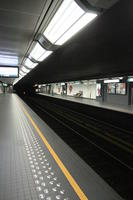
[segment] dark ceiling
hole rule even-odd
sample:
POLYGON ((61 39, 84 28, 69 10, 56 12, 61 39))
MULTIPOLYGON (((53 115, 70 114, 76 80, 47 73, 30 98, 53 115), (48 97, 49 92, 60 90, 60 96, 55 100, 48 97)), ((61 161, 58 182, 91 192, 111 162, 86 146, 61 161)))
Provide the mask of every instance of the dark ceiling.
POLYGON ((133 0, 121 0, 103 14, 76 36, 51 55, 49 58, 39 65, 19 82, 18 85, 29 84, 52 82, 80 79, 87 79, 104 77, 122 75, 133 74, 133 0))

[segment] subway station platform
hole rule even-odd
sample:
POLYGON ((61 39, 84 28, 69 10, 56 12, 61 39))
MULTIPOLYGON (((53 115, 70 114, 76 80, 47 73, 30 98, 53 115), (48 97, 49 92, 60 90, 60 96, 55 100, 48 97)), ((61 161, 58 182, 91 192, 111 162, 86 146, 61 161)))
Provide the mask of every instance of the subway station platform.
POLYGON ((116 111, 130 114, 133 114, 133 106, 131 105, 119 105, 119 101, 118 104, 111 104, 95 100, 96 99, 91 99, 83 98, 79 97, 79 98, 73 96, 61 95, 54 94, 54 95, 42 93, 38 93, 41 95, 48 96, 53 98, 57 98, 70 101, 83 104, 89 105, 91 106, 103 108, 116 111))
POLYGON ((4 95, 0 95, 0 200, 37 200, 41 199, 50 200, 77 200, 79 199, 84 200, 88 199, 95 200, 118 200, 123 199, 86 164, 74 151, 57 136, 55 132, 30 109, 16 94, 6 94, 4 95))

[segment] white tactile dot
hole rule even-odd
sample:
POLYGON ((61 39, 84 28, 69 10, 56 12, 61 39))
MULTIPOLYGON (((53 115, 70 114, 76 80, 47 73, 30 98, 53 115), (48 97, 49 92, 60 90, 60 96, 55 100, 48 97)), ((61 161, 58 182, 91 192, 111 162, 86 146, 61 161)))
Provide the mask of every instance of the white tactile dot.
POLYGON ((45 187, 46 186, 45 182, 42 182, 41 185, 45 187))
POLYGON ((54 181, 50 181, 49 184, 53 185, 54 183, 54 181))
POLYGON ((61 183, 56 184, 57 187, 60 187, 61 185, 61 183))
POLYGON ((44 194, 40 194, 39 197, 40 199, 44 199, 45 197, 45 195, 44 194))
POLYGON ((39 170, 40 169, 39 166, 36 166, 36 169, 39 170))
POLYGON ((51 175, 48 175, 47 178, 50 179, 51 177, 51 175))
POLYGON ((61 190, 60 192, 61 194, 65 194, 65 190, 61 190))
POLYGON ((35 179, 39 177, 35 174, 35 175, 32 176, 35 178, 35 179))
POLYGON ((39 180, 35 180, 35 184, 39 185, 40 184, 39 180))
POLYGON ((43 189, 39 186, 37 187, 36 188, 37 191, 41 191, 43 189))
POLYGON ((55 187, 51 189, 55 192, 57 191, 57 188, 55 187))
POLYGON ((56 199, 61 199, 61 195, 58 195, 57 194, 56 199))
POLYGON ((52 198, 51 197, 47 197, 46 200, 52 200, 52 198))
POLYGON ((44 189, 44 193, 47 194, 49 193, 48 189, 44 189))
POLYGON ((43 173, 40 171, 38 171, 38 174, 41 175, 43 173))
POLYGON ((33 163, 36 165, 38 165, 38 162, 33 163))

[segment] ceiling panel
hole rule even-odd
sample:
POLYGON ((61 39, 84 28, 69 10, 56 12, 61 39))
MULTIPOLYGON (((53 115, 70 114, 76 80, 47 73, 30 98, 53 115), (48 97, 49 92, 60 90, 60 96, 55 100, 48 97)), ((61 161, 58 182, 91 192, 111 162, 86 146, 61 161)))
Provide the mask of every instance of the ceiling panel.
POLYGON ((0 10, 4 9, 7 10, 11 10, 9 11, 13 10, 15 11, 22 12, 32 14, 39 14, 40 16, 40 12, 43 6, 46 1, 44 0, 0 0, 0 10))

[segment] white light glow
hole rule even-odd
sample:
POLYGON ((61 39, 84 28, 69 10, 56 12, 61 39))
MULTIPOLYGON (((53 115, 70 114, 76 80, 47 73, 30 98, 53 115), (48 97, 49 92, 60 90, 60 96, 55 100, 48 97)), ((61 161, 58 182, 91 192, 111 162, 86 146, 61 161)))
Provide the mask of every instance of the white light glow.
POLYGON ((28 57, 25 61, 25 66, 26 66, 31 69, 32 69, 38 65, 38 63, 36 63, 32 62, 28 57))
POLYGON ((76 23, 66 32, 65 32, 63 36, 58 40, 57 41, 55 44, 58 45, 62 45, 64 43, 74 35, 78 32, 90 22, 97 16, 96 14, 88 13, 86 13, 83 17, 78 20, 77 23, 76 23))
POLYGON ((18 64, 18 57, 16 56, 4 55, 0 55, 0 65, 14 66, 17 66, 18 64))
POLYGON ((133 82, 133 77, 129 78, 128 77, 128 82, 133 82))
POLYGON ((110 80, 104 80, 104 83, 115 83, 119 82, 119 79, 114 79, 110 80))
POLYGON ((28 73, 30 70, 23 66, 21 69, 24 73, 28 73))
POLYGON ((24 76, 20 77, 14 80, 13 85, 15 85, 18 81, 19 83, 19 79, 20 81, 23 77, 24 76))
POLYGON ((21 76, 25 76, 26 74, 22 71, 20 69, 19 73, 21 76))
POLYGON ((41 62, 42 61, 52 53, 52 51, 48 51, 43 48, 38 42, 33 49, 30 54, 30 56, 36 60, 41 62))
POLYGON ((62 44, 75 34, 87 24, 94 19, 97 15, 98 14, 91 13, 87 13, 82 9, 79 7, 77 3, 73 0, 64 0, 54 16, 47 27, 43 34, 50 42, 55 44, 60 45, 62 44))
POLYGON ((18 77, 18 68, 16 67, 0 67, 0 77, 18 77))

